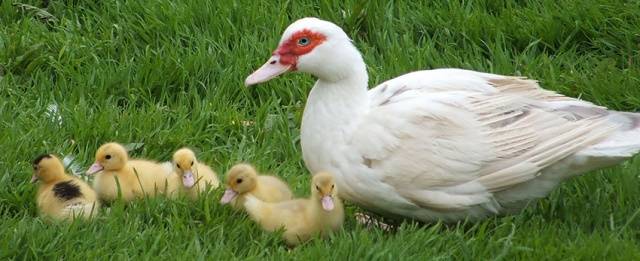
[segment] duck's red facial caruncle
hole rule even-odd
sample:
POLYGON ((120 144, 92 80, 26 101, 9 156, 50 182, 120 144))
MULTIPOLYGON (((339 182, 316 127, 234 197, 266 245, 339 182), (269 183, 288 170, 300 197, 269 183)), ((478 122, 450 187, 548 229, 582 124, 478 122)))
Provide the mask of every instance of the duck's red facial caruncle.
POLYGON ((272 57, 261 67, 245 79, 245 85, 249 86, 252 85, 267 81, 289 71, 297 70, 298 63, 298 59, 302 56, 309 53, 326 40, 326 36, 322 34, 313 32, 307 29, 303 29, 291 35, 287 40, 283 41, 277 49, 273 53, 272 57))
POLYGON ((312 51, 316 47, 322 43, 326 40, 325 36, 319 33, 315 33, 309 30, 305 29, 306 30, 299 31, 295 33, 287 40, 283 42, 273 54, 274 56, 276 55, 280 56, 280 64, 292 66, 292 70, 296 70, 297 63, 297 59, 301 56, 306 54, 312 51))

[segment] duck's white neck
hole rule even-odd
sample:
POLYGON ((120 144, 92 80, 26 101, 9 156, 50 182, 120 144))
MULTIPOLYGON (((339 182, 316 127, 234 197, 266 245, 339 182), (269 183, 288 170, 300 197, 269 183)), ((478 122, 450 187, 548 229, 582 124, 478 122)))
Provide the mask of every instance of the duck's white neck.
POLYGON ((367 92, 368 78, 365 65, 358 52, 357 60, 353 60, 347 71, 342 71, 340 77, 335 76, 331 79, 319 78, 309 95, 303 116, 301 130, 301 145, 305 162, 310 171, 315 172, 329 170, 331 162, 331 156, 335 154, 336 146, 344 143, 355 122, 369 110, 369 98, 367 92))

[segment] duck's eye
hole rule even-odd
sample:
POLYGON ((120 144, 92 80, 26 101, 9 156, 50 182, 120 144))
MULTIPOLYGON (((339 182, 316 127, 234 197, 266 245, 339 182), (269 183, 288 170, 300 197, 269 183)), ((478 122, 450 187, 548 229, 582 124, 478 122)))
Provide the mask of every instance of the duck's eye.
POLYGON ((33 169, 36 170, 38 169, 38 165, 33 165, 33 169))
POLYGON ((112 156, 110 155, 106 155, 105 158, 106 159, 108 160, 112 158, 112 156))
POLYGON ((179 168, 180 168, 180 166, 177 162, 176 164, 176 167, 179 168))
POLYGON ((335 185, 333 184, 332 183, 331 189, 334 189, 335 185))
POLYGON ((310 42, 309 38, 305 37, 298 39, 298 45, 301 46, 307 46, 310 42))
POLYGON ((240 178, 239 177, 236 181, 237 185, 238 184, 242 183, 243 180, 240 178))
POLYGON ((317 185, 315 186, 318 191, 320 191, 319 185, 318 187, 317 185))
POLYGON ((191 166, 195 165, 194 164, 193 160, 191 163, 191 166))

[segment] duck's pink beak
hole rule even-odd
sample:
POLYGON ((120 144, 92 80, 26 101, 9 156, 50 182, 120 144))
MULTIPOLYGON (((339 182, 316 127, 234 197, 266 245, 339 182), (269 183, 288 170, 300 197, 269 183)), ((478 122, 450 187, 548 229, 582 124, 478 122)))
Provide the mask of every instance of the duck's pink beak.
POLYGON ((102 165, 100 163, 96 162, 86 171, 86 174, 91 175, 103 170, 104 169, 102 165))
POLYGON ((222 205, 223 204, 226 204, 232 201, 232 200, 239 194, 230 188, 225 191, 223 196, 220 201, 222 205))
POLYGON ((193 174, 191 170, 187 171, 185 171, 182 177, 184 187, 189 188, 193 187, 195 184, 195 179, 193 174))
POLYGON ((323 196, 321 199, 322 206, 324 210, 329 211, 333 210, 335 206, 334 207, 334 202, 332 197, 330 196, 323 196))
POLYGON ((274 55, 262 66, 257 70, 247 77, 245 81, 245 85, 248 86, 254 85, 260 83, 265 82, 278 76, 284 73, 289 71, 294 66, 288 65, 284 65, 280 63, 280 55, 274 55))

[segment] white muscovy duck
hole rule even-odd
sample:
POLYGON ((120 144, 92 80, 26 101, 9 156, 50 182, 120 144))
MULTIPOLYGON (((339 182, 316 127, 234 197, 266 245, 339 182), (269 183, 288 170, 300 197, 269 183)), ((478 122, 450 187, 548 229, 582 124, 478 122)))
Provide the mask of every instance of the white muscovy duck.
POLYGON ((565 96, 540 88, 536 81, 520 77, 505 76, 458 69, 439 69, 413 72, 385 82, 368 91, 368 75, 361 55, 345 32, 333 23, 315 18, 303 18, 290 25, 284 33, 277 49, 266 63, 246 79, 247 86, 263 82, 289 71, 310 73, 318 79, 309 95, 302 120, 301 143, 304 160, 311 173, 326 171, 334 173, 341 197, 380 214, 413 218, 424 221, 442 220, 477 219, 518 210, 525 206, 530 200, 546 196, 558 183, 577 174, 615 164, 636 154, 640 149, 640 114, 612 111, 588 102, 565 96))

